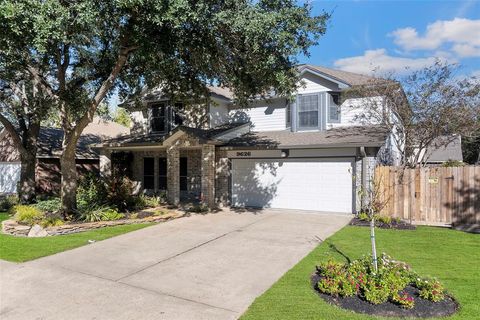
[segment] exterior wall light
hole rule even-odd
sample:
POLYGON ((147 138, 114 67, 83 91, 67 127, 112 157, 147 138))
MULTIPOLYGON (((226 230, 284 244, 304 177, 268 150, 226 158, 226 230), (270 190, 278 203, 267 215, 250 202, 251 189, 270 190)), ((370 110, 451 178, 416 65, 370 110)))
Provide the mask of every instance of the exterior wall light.
POLYGON ((287 158, 289 155, 289 150, 287 149, 282 149, 281 152, 281 158, 287 158))

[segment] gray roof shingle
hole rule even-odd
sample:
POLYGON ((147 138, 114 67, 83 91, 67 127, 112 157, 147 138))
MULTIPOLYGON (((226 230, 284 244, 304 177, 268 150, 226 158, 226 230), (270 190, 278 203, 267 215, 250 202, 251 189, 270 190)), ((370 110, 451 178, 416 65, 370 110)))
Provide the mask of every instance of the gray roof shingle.
POLYGON ((273 131, 251 132, 240 137, 233 139, 226 146, 239 147, 279 148, 323 147, 344 147, 348 146, 355 147, 359 146, 372 147, 379 147, 383 145, 388 137, 389 131, 385 127, 379 126, 349 126, 330 129, 325 131, 305 132, 277 131, 273 131))
POLYGON ((227 124, 210 129, 192 128, 193 127, 180 126, 176 128, 168 134, 149 133, 147 134, 132 134, 110 139, 104 141, 95 147, 105 146, 103 147, 138 146, 145 146, 155 144, 161 145, 165 140, 176 132, 181 130, 203 141, 207 141, 215 138, 220 135, 245 124, 239 123, 233 123, 231 124, 227 124))
POLYGON ((311 70, 335 79, 351 86, 363 85, 375 83, 380 79, 368 76, 335 69, 327 68, 328 67, 319 66, 308 64, 298 65, 298 70, 302 71, 306 69, 310 69, 311 70))

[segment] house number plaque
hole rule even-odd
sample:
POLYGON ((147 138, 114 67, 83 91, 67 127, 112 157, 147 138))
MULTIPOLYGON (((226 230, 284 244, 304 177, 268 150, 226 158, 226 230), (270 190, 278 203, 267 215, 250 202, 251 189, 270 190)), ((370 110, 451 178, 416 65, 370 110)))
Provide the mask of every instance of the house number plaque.
POLYGON ((251 152, 249 151, 245 151, 241 152, 237 152, 236 155, 238 157, 249 157, 251 156, 251 152))

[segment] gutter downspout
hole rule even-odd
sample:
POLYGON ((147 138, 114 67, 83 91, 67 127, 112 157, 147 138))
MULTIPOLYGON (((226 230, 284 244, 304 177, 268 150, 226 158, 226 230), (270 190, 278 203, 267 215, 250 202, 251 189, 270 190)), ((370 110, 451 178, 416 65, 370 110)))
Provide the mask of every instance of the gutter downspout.
POLYGON ((361 158, 362 163, 361 184, 362 189, 361 200, 361 209, 365 208, 366 204, 367 178, 367 165, 365 147, 359 147, 359 150, 361 158))

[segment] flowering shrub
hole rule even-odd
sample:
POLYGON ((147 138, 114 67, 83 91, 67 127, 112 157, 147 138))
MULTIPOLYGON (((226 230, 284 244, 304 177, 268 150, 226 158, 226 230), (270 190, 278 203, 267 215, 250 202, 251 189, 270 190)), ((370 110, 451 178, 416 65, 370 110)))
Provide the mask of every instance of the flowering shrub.
POLYGON ((444 289, 442 285, 439 281, 435 280, 423 279, 418 278, 415 284, 420 291, 419 295, 420 295, 421 298, 435 302, 436 302, 440 301, 444 299, 444 289))
POLYGON ((331 261, 326 262, 328 263, 322 264, 318 267, 319 272, 325 275, 318 283, 318 288, 323 292, 335 296, 343 296, 341 297, 352 296, 357 294, 358 288, 356 282, 351 274, 348 274, 343 264, 338 263, 331 261))
POLYGON ((399 304, 402 308, 408 309, 412 309, 414 306, 415 305, 414 298, 406 293, 407 292, 400 292, 395 294, 394 294, 392 298, 392 301, 399 304))
POLYGON ((373 304, 380 304, 386 302, 391 295, 392 295, 388 287, 380 277, 369 276, 366 282, 362 287, 361 285, 361 290, 365 299, 369 302, 373 304))
POLYGON ((409 285, 415 285, 420 291, 420 297, 435 302, 443 300, 444 296, 444 290, 441 284, 435 280, 421 280, 413 270, 406 263, 395 260, 383 253, 378 260, 378 270, 376 273, 372 265, 370 256, 366 256, 360 259, 345 264, 332 261, 320 264, 317 268, 317 272, 321 277, 317 284, 318 290, 323 293, 335 296, 346 297, 356 295, 373 304, 379 304, 390 301, 399 305, 404 308, 413 308, 415 303, 414 298, 403 291, 409 285))

